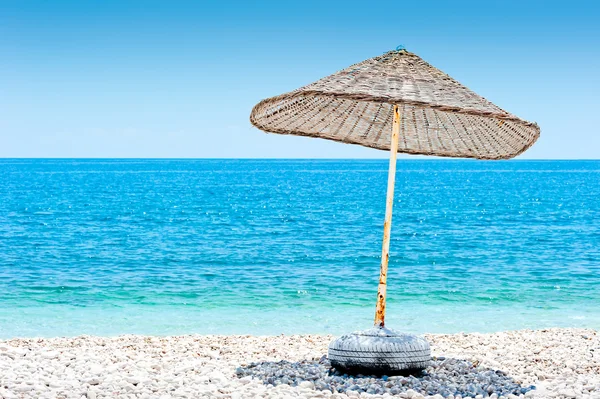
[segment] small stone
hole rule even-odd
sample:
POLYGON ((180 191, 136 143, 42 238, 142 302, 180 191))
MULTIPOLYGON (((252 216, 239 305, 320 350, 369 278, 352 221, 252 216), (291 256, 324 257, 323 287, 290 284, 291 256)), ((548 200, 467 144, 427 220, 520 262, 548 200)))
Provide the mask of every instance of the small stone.
POLYGON ((559 395, 566 398, 576 398, 580 396, 582 396, 576 393, 574 389, 570 388, 566 388, 559 391, 559 395))
POLYGON ((315 389, 315 385, 313 382, 309 381, 303 381, 297 386, 301 387, 299 388, 312 389, 310 390, 315 389))
POLYGON ((227 380, 227 377, 222 373, 218 371, 213 371, 215 372, 210 373, 208 377, 211 382, 223 382, 227 380))
POLYGON ((5 399, 16 399, 19 397, 13 393, 7 390, 3 389, 0 388, 0 397, 1 397, 5 399))
POLYGON ((246 376, 242 378, 239 380, 243 385, 247 384, 251 382, 253 378, 250 376, 246 376))
POLYGON ((89 372, 94 375, 97 375, 102 373, 104 369, 101 365, 97 364, 91 364, 89 367, 89 372))
POLYGON ((55 351, 50 351, 46 352, 43 352, 41 355, 42 358, 45 359, 53 359, 57 357, 58 357, 59 353, 55 351))
POLYGON ((136 385, 140 383, 140 379, 136 377, 132 376, 128 376, 124 379, 129 383, 133 385, 136 385))
POLYGON ((22 384, 14 388, 15 391, 20 392, 28 392, 34 389, 33 388, 33 387, 29 385, 25 384, 22 384))

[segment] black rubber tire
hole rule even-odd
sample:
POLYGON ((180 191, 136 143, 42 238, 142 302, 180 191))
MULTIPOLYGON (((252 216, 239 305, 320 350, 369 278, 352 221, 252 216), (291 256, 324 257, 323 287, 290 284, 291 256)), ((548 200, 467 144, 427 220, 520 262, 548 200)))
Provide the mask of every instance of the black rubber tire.
POLYGON ((329 346, 328 357, 332 366, 341 371, 353 373, 385 375, 410 374, 418 373, 430 365, 431 359, 430 345, 425 339, 414 335, 400 333, 390 329, 377 327, 364 331, 355 332, 341 337, 331 342, 329 346))

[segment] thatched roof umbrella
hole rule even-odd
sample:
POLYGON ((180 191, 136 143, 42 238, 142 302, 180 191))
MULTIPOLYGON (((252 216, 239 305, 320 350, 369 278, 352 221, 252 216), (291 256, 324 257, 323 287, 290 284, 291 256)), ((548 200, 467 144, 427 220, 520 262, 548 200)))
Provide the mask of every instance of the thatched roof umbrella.
POLYGON ((387 337, 385 345, 399 349, 398 333, 384 328, 386 285, 397 152, 452 157, 484 159, 507 159, 517 156, 529 148, 539 138, 540 130, 537 124, 525 121, 493 104, 426 62, 416 55, 403 49, 398 49, 356 64, 294 91, 260 101, 252 110, 250 121, 256 127, 267 132, 316 137, 390 151, 390 157, 381 267, 375 319, 375 329, 343 337, 332 343, 329 354, 340 367, 356 366, 385 371, 424 367, 427 362, 417 360, 428 356, 429 346, 412 336, 401 335, 404 351, 400 362, 397 351, 379 350, 375 360, 363 361, 350 357, 347 352, 370 345, 370 350, 377 346, 365 341, 367 336, 387 337), (396 360, 383 361, 387 357, 396 356, 396 360))

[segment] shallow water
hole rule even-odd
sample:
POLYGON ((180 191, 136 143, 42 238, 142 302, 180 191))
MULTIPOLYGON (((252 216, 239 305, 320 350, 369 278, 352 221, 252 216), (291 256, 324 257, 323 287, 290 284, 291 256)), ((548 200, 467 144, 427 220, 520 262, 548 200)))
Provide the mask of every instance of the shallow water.
MULTIPOLYGON (((0 337, 140 333, 149 334, 216 333, 222 334, 341 333, 371 326, 377 285, 387 173, 386 160, 0 160, 0 337)), ((490 331, 561 326, 600 328, 600 161, 507 161, 401 160, 398 164, 388 287, 388 326, 411 332, 490 331)))

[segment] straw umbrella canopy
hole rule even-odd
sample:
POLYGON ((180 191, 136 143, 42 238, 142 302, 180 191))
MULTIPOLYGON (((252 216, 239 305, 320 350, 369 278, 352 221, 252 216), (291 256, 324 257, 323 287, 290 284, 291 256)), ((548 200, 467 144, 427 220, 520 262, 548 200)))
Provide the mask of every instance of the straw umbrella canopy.
MULTIPOLYGON (((538 139, 540 132, 538 125, 524 120, 502 109, 412 53, 398 47, 396 50, 358 63, 299 89, 263 100, 253 108, 249 119, 254 126, 266 132, 316 137, 383 150, 390 150, 390 159, 380 274, 375 320, 375 327, 384 328, 386 286, 396 162, 396 153, 401 153, 496 160, 512 158, 524 152, 538 139)), ((412 366, 425 364, 413 361, 412 366)))
POLYGON ((540 129, 536 124, 522 120, 495 105, 414 54, 404 50, 387 53, 356 64, 294 91, 263 100, 255 106, 249 119, 253 125, 266 132, 316 137, 385 150, 390 150, 394 106, 398 106, 402 122, 397 151, 402 153, 485 159, 508 159, 520 154, 530 147, 540 135, 540 129))

